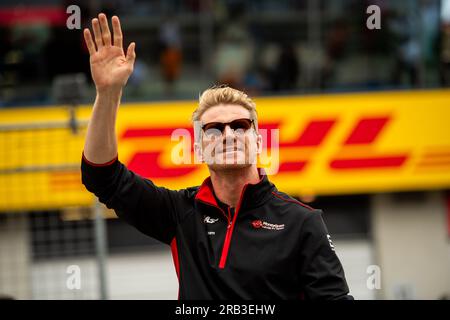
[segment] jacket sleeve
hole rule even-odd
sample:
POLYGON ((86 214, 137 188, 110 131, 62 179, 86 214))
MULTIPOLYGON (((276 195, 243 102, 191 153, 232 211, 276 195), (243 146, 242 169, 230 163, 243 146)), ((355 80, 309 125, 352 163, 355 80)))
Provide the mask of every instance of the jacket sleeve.
POLYGON ((300 280, 304 297, 306 300, 353 300, 352 296, 348 294, 349 290, 345 277, 343 268, 336 254, 327 229, 322 217, 322 210, 314 210, 305 220, 301 229, 300 252, 300 280))
POLYGON ((155 186, 153 182, 147 179, 141 177, 130 170, 116 158, 108 163, 100 165, 92 164, 83 155, 81 165, 82 182, 88 191, 92 192, 98 197, 100 202, 104 203, 109 209, 114 209, 117 215, 131 225, 135 227, 141 232, 169 245, 175 234, 175 230, 180 218, 180 202, 185 201, 183 190, 179 191, 174 191, 161 187, 155 186))

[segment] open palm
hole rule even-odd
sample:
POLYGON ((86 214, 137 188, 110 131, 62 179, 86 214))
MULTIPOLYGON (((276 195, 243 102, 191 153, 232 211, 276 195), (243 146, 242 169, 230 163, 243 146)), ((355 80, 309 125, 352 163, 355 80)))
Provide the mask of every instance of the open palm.
POLYGON ((112 17, 113 38, 109 29, 106 15, 101 13, 97 18, 92 19, 92 26, 95 42, 94 44, 90 30, 86 28, 84 31, 84 38, 90 54, 90 64, 92 77, 98 92, 117 89, 121 89, 126 83, 133 70, 134 62, 136 57, 135 50, 135 43, 130 43, 125 56, 123 48, 123 38, 119 18, 116 16, 112 17))

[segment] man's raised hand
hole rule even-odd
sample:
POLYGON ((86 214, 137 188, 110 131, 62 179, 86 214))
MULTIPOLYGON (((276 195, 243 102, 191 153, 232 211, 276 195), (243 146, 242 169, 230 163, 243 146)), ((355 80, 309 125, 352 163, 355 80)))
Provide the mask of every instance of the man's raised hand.
POLYGON ((113 36, 110 32, 106 15, 101 12, 97 18, 92 19, 92 26, 95 42, 94 42, 89 28, 84 29, 84 38, 90 54, 90 64, 92 77, 96 87, 98 94, 107 93, 121 92, 133 70, 134 62, 136 57, 135 50, 135 44, 133 41, 128 47, 126 55, 124 54, 123 45, 123 38, 119 18, 113 15, 112 20, 113 36))

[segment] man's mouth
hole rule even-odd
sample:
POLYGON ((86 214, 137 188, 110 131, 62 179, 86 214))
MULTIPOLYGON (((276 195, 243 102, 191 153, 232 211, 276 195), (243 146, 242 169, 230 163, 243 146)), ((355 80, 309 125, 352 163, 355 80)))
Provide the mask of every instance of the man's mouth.
POLYGON ((241 149, 235 148, 225 148, 227 149, 223 149, 222 152, 223 153, 230 153, 239 151, 243 151, 241 149))

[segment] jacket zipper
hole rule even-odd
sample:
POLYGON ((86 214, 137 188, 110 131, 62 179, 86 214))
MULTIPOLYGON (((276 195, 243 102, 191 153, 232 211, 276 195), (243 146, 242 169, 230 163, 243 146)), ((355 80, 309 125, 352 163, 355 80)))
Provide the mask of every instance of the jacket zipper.
POLYGON ((230 221, 231 219, 231 215, 229 207, 228 210, 228 217, 225 213, 220 207, 201 200, 198 200, 203 203, 208 205, 219 209, 223 214, 226 218, 228 224, 227 225, 227 229, 223 247, 222 250, 221 257, 219 263, 219 268, 222 269, 225 267, 226 262, 228 254, 230 242, 231 242, 231 238, 235 223, 237 215, 241 205, 243 195, 248 184, 245 184, 241 193, 240 198, 240 199, 236 208, 232 221, 230 221))
MULTIPOLYGON (((244 186, 240 196, 240 199, 236 208, 232 221, 228 225, 223 247, 221 256, 219 264, 219 269, 224 269, 226 262, 229 250, 232 234, 234 229, 235 223, 241 204, 243 195, 247 186, 247 184, 244 186)), ((230 216, 230 210, 228 207, 228 212, 230 216)))

